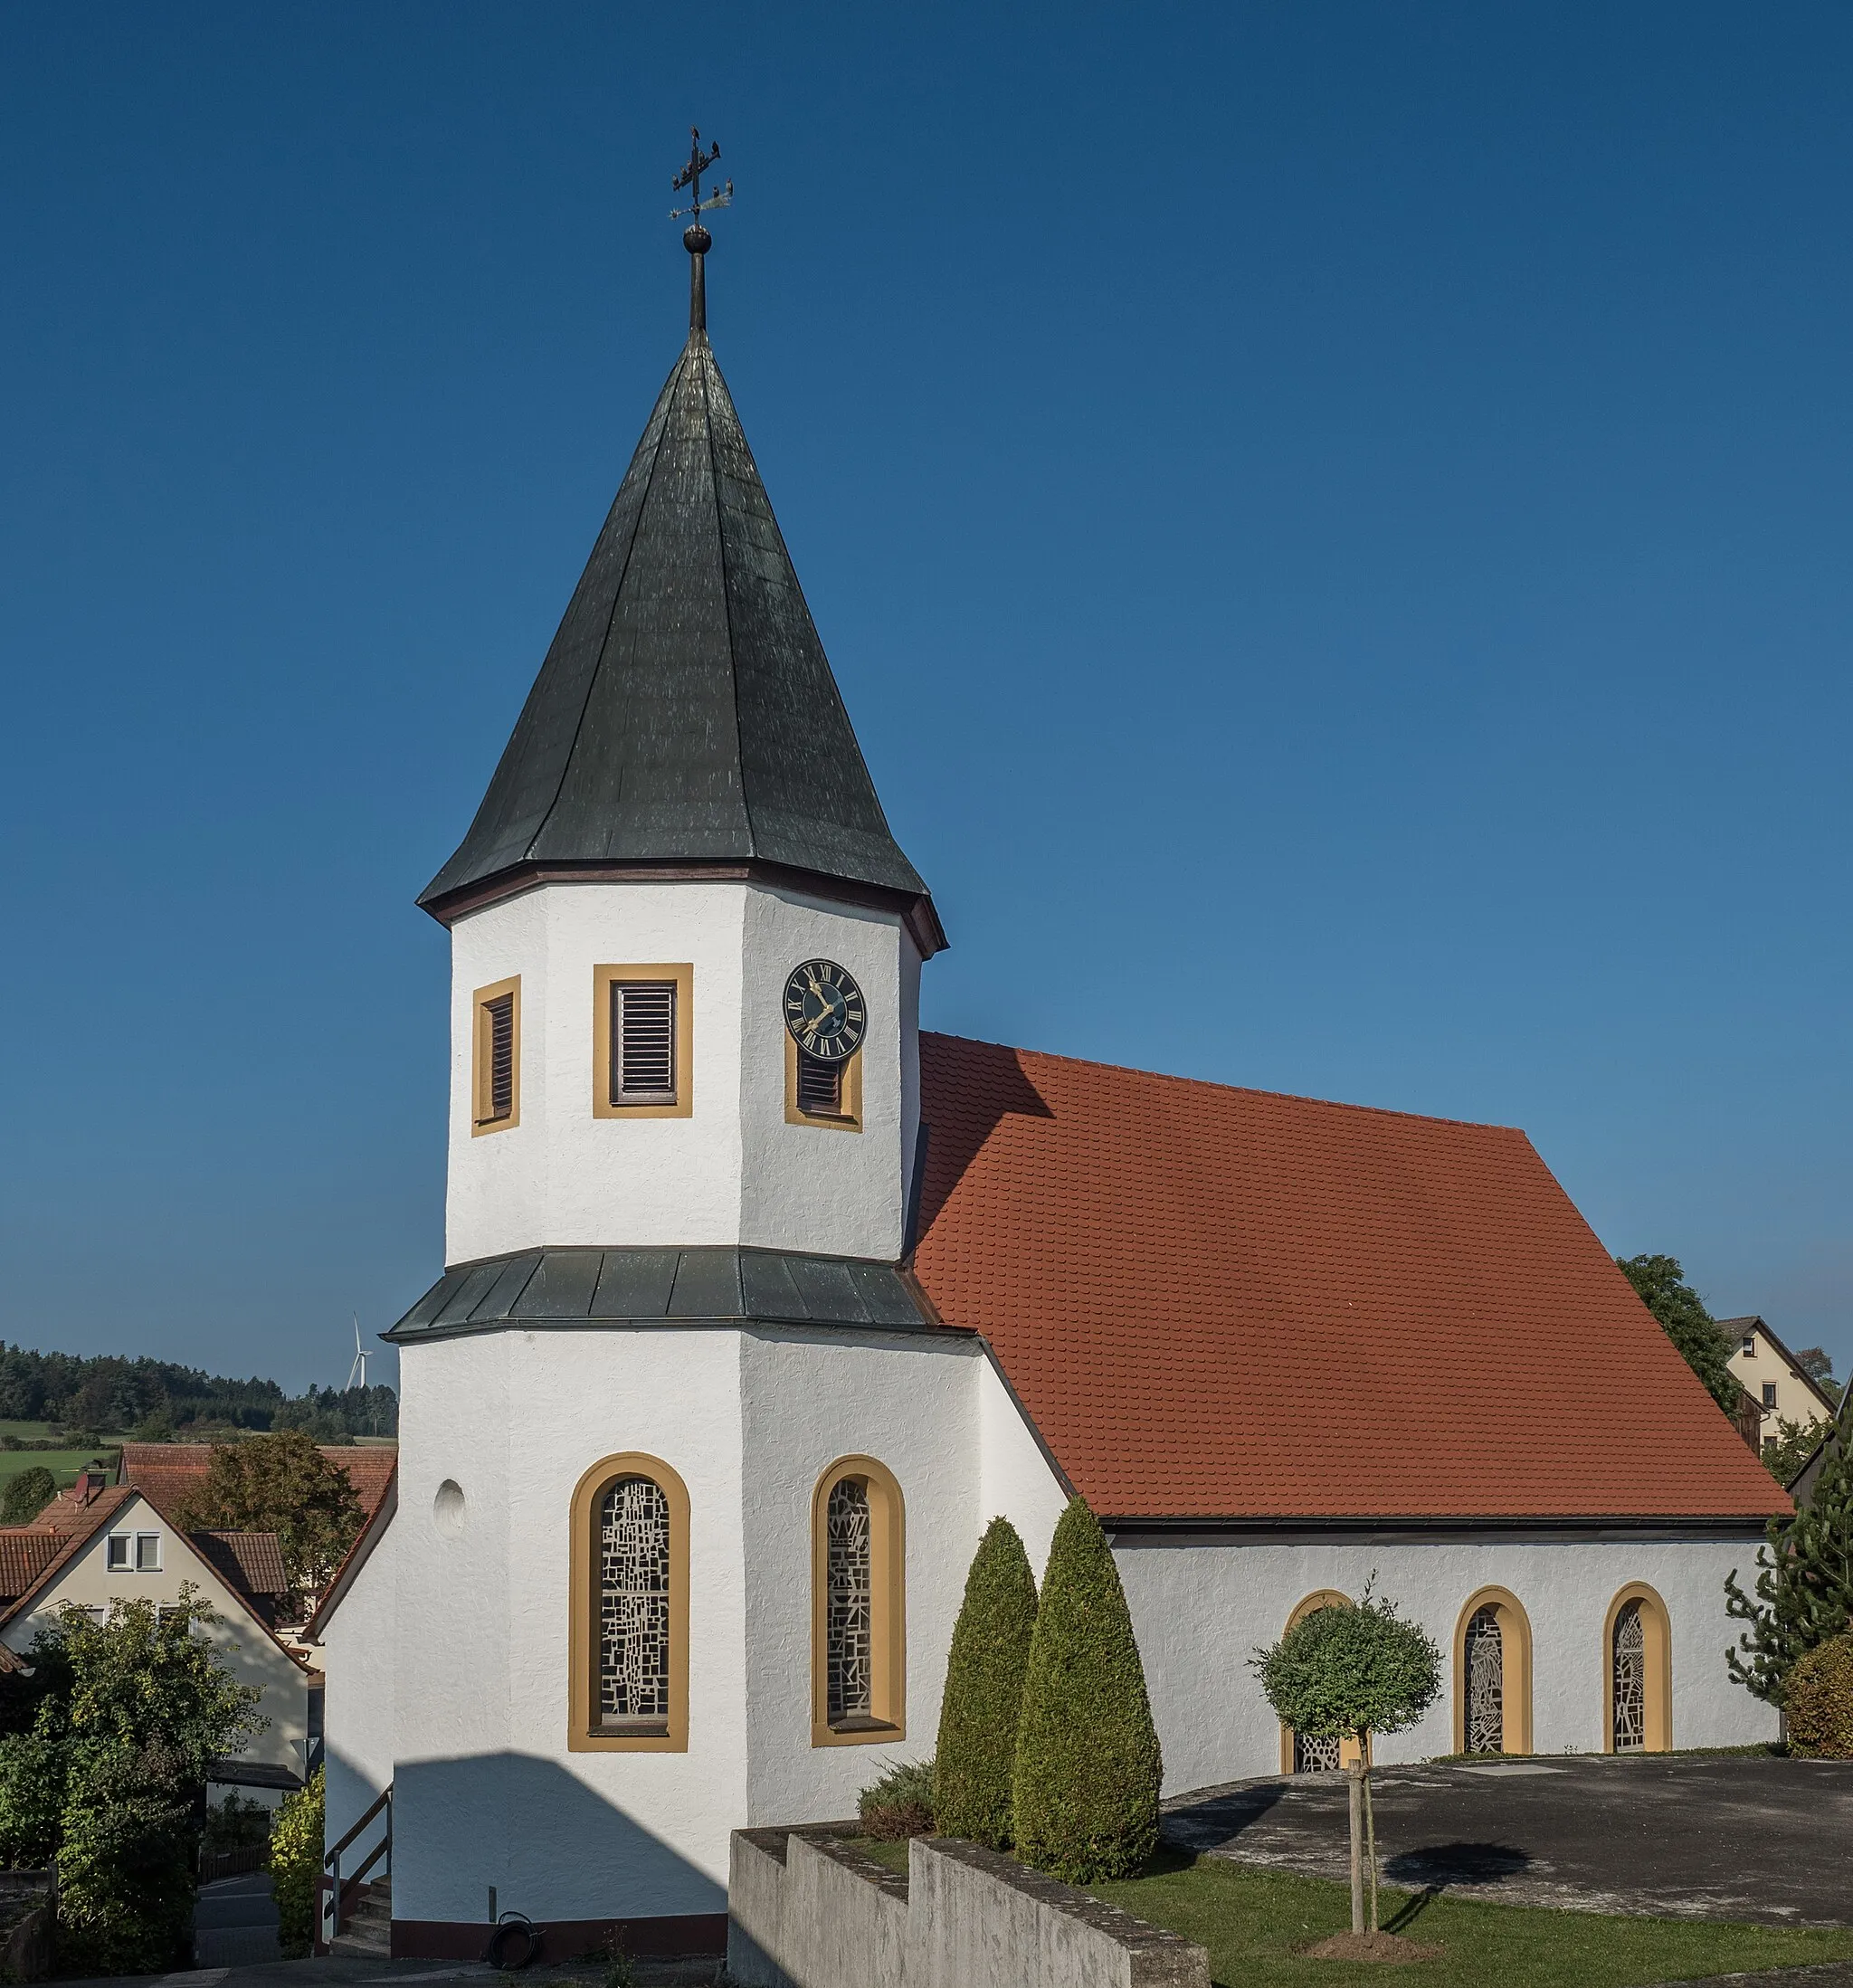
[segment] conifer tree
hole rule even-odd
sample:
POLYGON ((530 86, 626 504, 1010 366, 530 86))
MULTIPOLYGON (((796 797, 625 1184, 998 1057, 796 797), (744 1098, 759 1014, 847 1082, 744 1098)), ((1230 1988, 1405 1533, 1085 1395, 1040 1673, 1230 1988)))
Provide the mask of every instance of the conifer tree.
POLYGON ((1012 1779, 1022 1698, 1037 1613, 1037 1596, 1033 1575, 1021 1537, 1007 1518, 993 1517, 972 1563, 951 1643, 936 1755, 935 1822, 939 1833, 1003 1850, 1011 1840, 1012 1779))
POLYGON ((1749 1625, 1725 1660, 1732 1678, 1755 1697, 1782 1708, 1791 1669, 1801 1658, 1848 1627, 1853 1619, 1853 1392, 1848 1392, 1808 1504, 1768 1522, 1765 1545, 1759 1548, 1753 1599, 1740 1586, 1734 1568, 1725 1584, 1728 1614, 1749 1625))
POLYGON ((1156 1847, 1162 1762, 1142 1665, 1117 1570, 1099 1525, 1081 1498, 1071 1500, 1057 1527, 1039 1603, 1023 1697, 1013 1774, 1012 1828, 1016 1852, 1023 1860, 1069 1882, 1083 1884, 1136 1873, 1156 1847))

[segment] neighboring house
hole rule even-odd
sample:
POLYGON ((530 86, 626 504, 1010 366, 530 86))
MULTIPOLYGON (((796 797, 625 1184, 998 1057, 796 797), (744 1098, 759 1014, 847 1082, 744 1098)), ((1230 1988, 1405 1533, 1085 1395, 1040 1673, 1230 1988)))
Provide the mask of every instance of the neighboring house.
POLYGON ((262 1691, 259 1710, 271 1722, 236 1758, 216 1763, 212 1794, 235 1786, 244 1795, 299 1786, 320 1729, 320 1678, 280 1641, 275 1627, 290 1588, 275 1534, 181 1531, 143 1491, 107 1483, 101 1472, 89 1472, 27 1526, 0 1528, 0 1669, 14 1669, 27 1660, 33 1641, 67 1605, 77 1605, 101 1621, 113 1603, 148 1599, 161 1608, 177 1604, 189 1583, 219 1618, 209 1631, 233 1677, 262 1691))
MULTIPOLYGON (((213 1446, 206 1444, 133 1442, 123 1443, 117 1481, 141 1489, 166 1508, 174 1508, 182 1494, 195 1488, 210 1466, 213 1446)), ((318 1445, 321 1456, 347 1475, 356 1493, 365 1519, 370 1519, 377 1509, 394 1469, 397 1452, 394 1445, 318 1445)))
POLYGON ((1797 1363, 1796 1357, 1759 1315, 1718 1320, 1719 1327, 1732 1343, 1729 1368, 1761 1411, 1763 1437, 1774 1438, 1780 1421, 1803 1425, 1832 1422, 1839 1403, 1797 1363))
MULTIPOLYGON (((1749 1745, 1776 1737, 1778 1715, 1729 1681, 1724 1584, 1789 1500, 1732 1429, 1522 1132, 1191 1081, 921 1032, 919 974, 946 940, 926 885, 892 838, 703 325, 699 228, 690 331, 468 835, 421 900, 451 939, 447 1269, 387 1336, 401 1351, 400 1475, 309 1626, 329 1652, 328 1844, 353 1869, 390 1828, 394 1954, 475 1959, 499 1911, 527 1913, 564 1956, 622 1937, 632 1952, 712 1951, 724 1937, 730 1830, 842 1816, 883 1769, 932 1752, 954 1618, 986 1522, 1009 1516, 1040 1572, 1067 1499, 1082 1494, 1107 1529, 1139 1641, 1170 1793, 1333 1761, 1279 1727, 1246 1660, 1297 1616, 1373 1584, 1441 1643, 1449 1688, 1379 1758, 1749 1745), (1606 1387, 1565 1389, 1566 1362, 1601 1345, 1606 1387)), ((1190 989, 1167 960, 1126 962, 1128 1051, 1177 1003, 1239 1004, 1240 988, 1190 989)))

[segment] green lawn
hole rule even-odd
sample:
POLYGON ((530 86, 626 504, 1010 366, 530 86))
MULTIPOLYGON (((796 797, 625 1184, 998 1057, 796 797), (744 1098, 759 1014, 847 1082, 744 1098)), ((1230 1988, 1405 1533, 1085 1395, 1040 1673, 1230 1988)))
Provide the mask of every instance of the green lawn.
MULTIPOLYGON (((1613 1988, 1853 1957, 1853 1932, 1806 1930, 1677 1919, 1624 1917, 1489 1904, 1385 1889, 1379 1894, 1384 1928, 1445 1948, 1442 1956, 1411 1967, 1410 1975, 1436 1988, 1613 1988)), ((1349 1927, 1349 1890, 1338 1884, 1238 1865, 1222 1859, 1162 1852, 1149 1873, 1136 1879, 1089 1888, 1095 1894, 1155 1924, 1170 1927, 1209 1949, 1212 1981, 1223 1988, 1257 1984, 1383 1983, 1382 1964, 1296 1959, 1294 1950, 1349 1927)))
MULTIPOLYGON (((1423 1988, 1639 1988, 1644 1984, 1853 1957, 1853 1931, 1817 1931, 1700 1921, 1586 1914, 1556 1909, 1487 1904, 1383 1888, 1379 1913, 1384 1927, 1445 1949, 1440 1957, 1389 1971, 1395 1982, 1423 1988)), ((1161 1850, 1149 1871, 1139 1879, 1087 1888, 1095 1895, 1207 1947, 1216 1988, 1312 1988, 1313 1983, 1387 1985, 1383 1965, 1297 1958, 1295 1951, 1349 1927, 1349 1892, 1339 1884, 1238 1865, 1226 1860, 1161 1850)), ((892 1869, 907 1871, 907 1844, 859 1839, 857 1847, 892 1869)))
POLYGON ((62 1449, 55 1451, 0 1451, 0 1489, 13 1476, 35 1466, 42 1466, 52 1472, 61 1489, 67 1489, 85 1465, 100 1455, 113 1470, 115 1459, 110 1446, 62 1449))

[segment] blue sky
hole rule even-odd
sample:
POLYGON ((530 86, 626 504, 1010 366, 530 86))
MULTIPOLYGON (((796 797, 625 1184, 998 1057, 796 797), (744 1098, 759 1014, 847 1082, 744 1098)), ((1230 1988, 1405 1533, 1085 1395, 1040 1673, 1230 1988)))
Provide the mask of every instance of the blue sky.
POLYGON ((1713 1305, 1853 1355, 1853 1117, 1848 1076, 1849 282, 1853 11, 1831 5, 1406 5, 629 9, 401 5, 14 9, 0 81, 0 641, 8 1086, 0 1156, 0 1336, 328 1383, 346 1374, 350 1314, 384 1327, 441 1266, 445 937, 411 901, 461 835, 682 334, 687 269, 667 195, 692 120, 719 138, 739 194, 709 260, 712 334, 898 838, 930 881, 955 945, 927 972, 927 1024, 1058 1051, 1326 1097, 1523 1126, 1611 1247, 1677 1253, 1713 1305))

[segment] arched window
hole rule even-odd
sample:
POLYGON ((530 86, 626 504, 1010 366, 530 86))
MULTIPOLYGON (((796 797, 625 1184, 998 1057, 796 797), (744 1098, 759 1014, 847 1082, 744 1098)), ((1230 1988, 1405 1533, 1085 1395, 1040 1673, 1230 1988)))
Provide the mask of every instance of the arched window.
POLYGON ((1515 1596, 1502 1588, 1486 1588, 1471 1596, 1460 1613, 1455 1638, 1456 1715, 1455 1748, 1461 1754, 1526 1754, 1532 1750, 1532 1652, 1529 1618, 1515 1596))
POLYGON ((680 1478, 659 1459, 631 1452, 604 1459, 582 1477, 572 1500, 569 1750, 683 1751, 687 1749, 689 1629, 689 1499, 680 1478))
POLYGON ((820 1479, 813 1498, 813 1631, 812 1745, 881 1744, 905 1736, 905 1518, 899 1485, 886 1468, 868 1456, 840 1459, 820 1479))
MULTIPOLYGON (((1359 1756, 1355 1742, 1346 1738, 1301 1735, 1283 1723, 1280 1728, 1282 1773, 1298 1773, 1351 1765, 1359 1756)), ((1304 1598, 1291 1612, 1285 1627, 1288 1631, 1326 1606, 1353 1606, 1350 1597, 1336 1591, 1318 1591, 1304 1598)))
POLYGON ((1664 1603, 1652 1588, 1638 1582, 1624 1588, 1611 1604, 1604 1629, 1605 1687, 1604 1750, 1616 1753, 1637 1751, 1658 1752, 1671 1750, 1671 1677, 1669 1622, 1664 1603))

